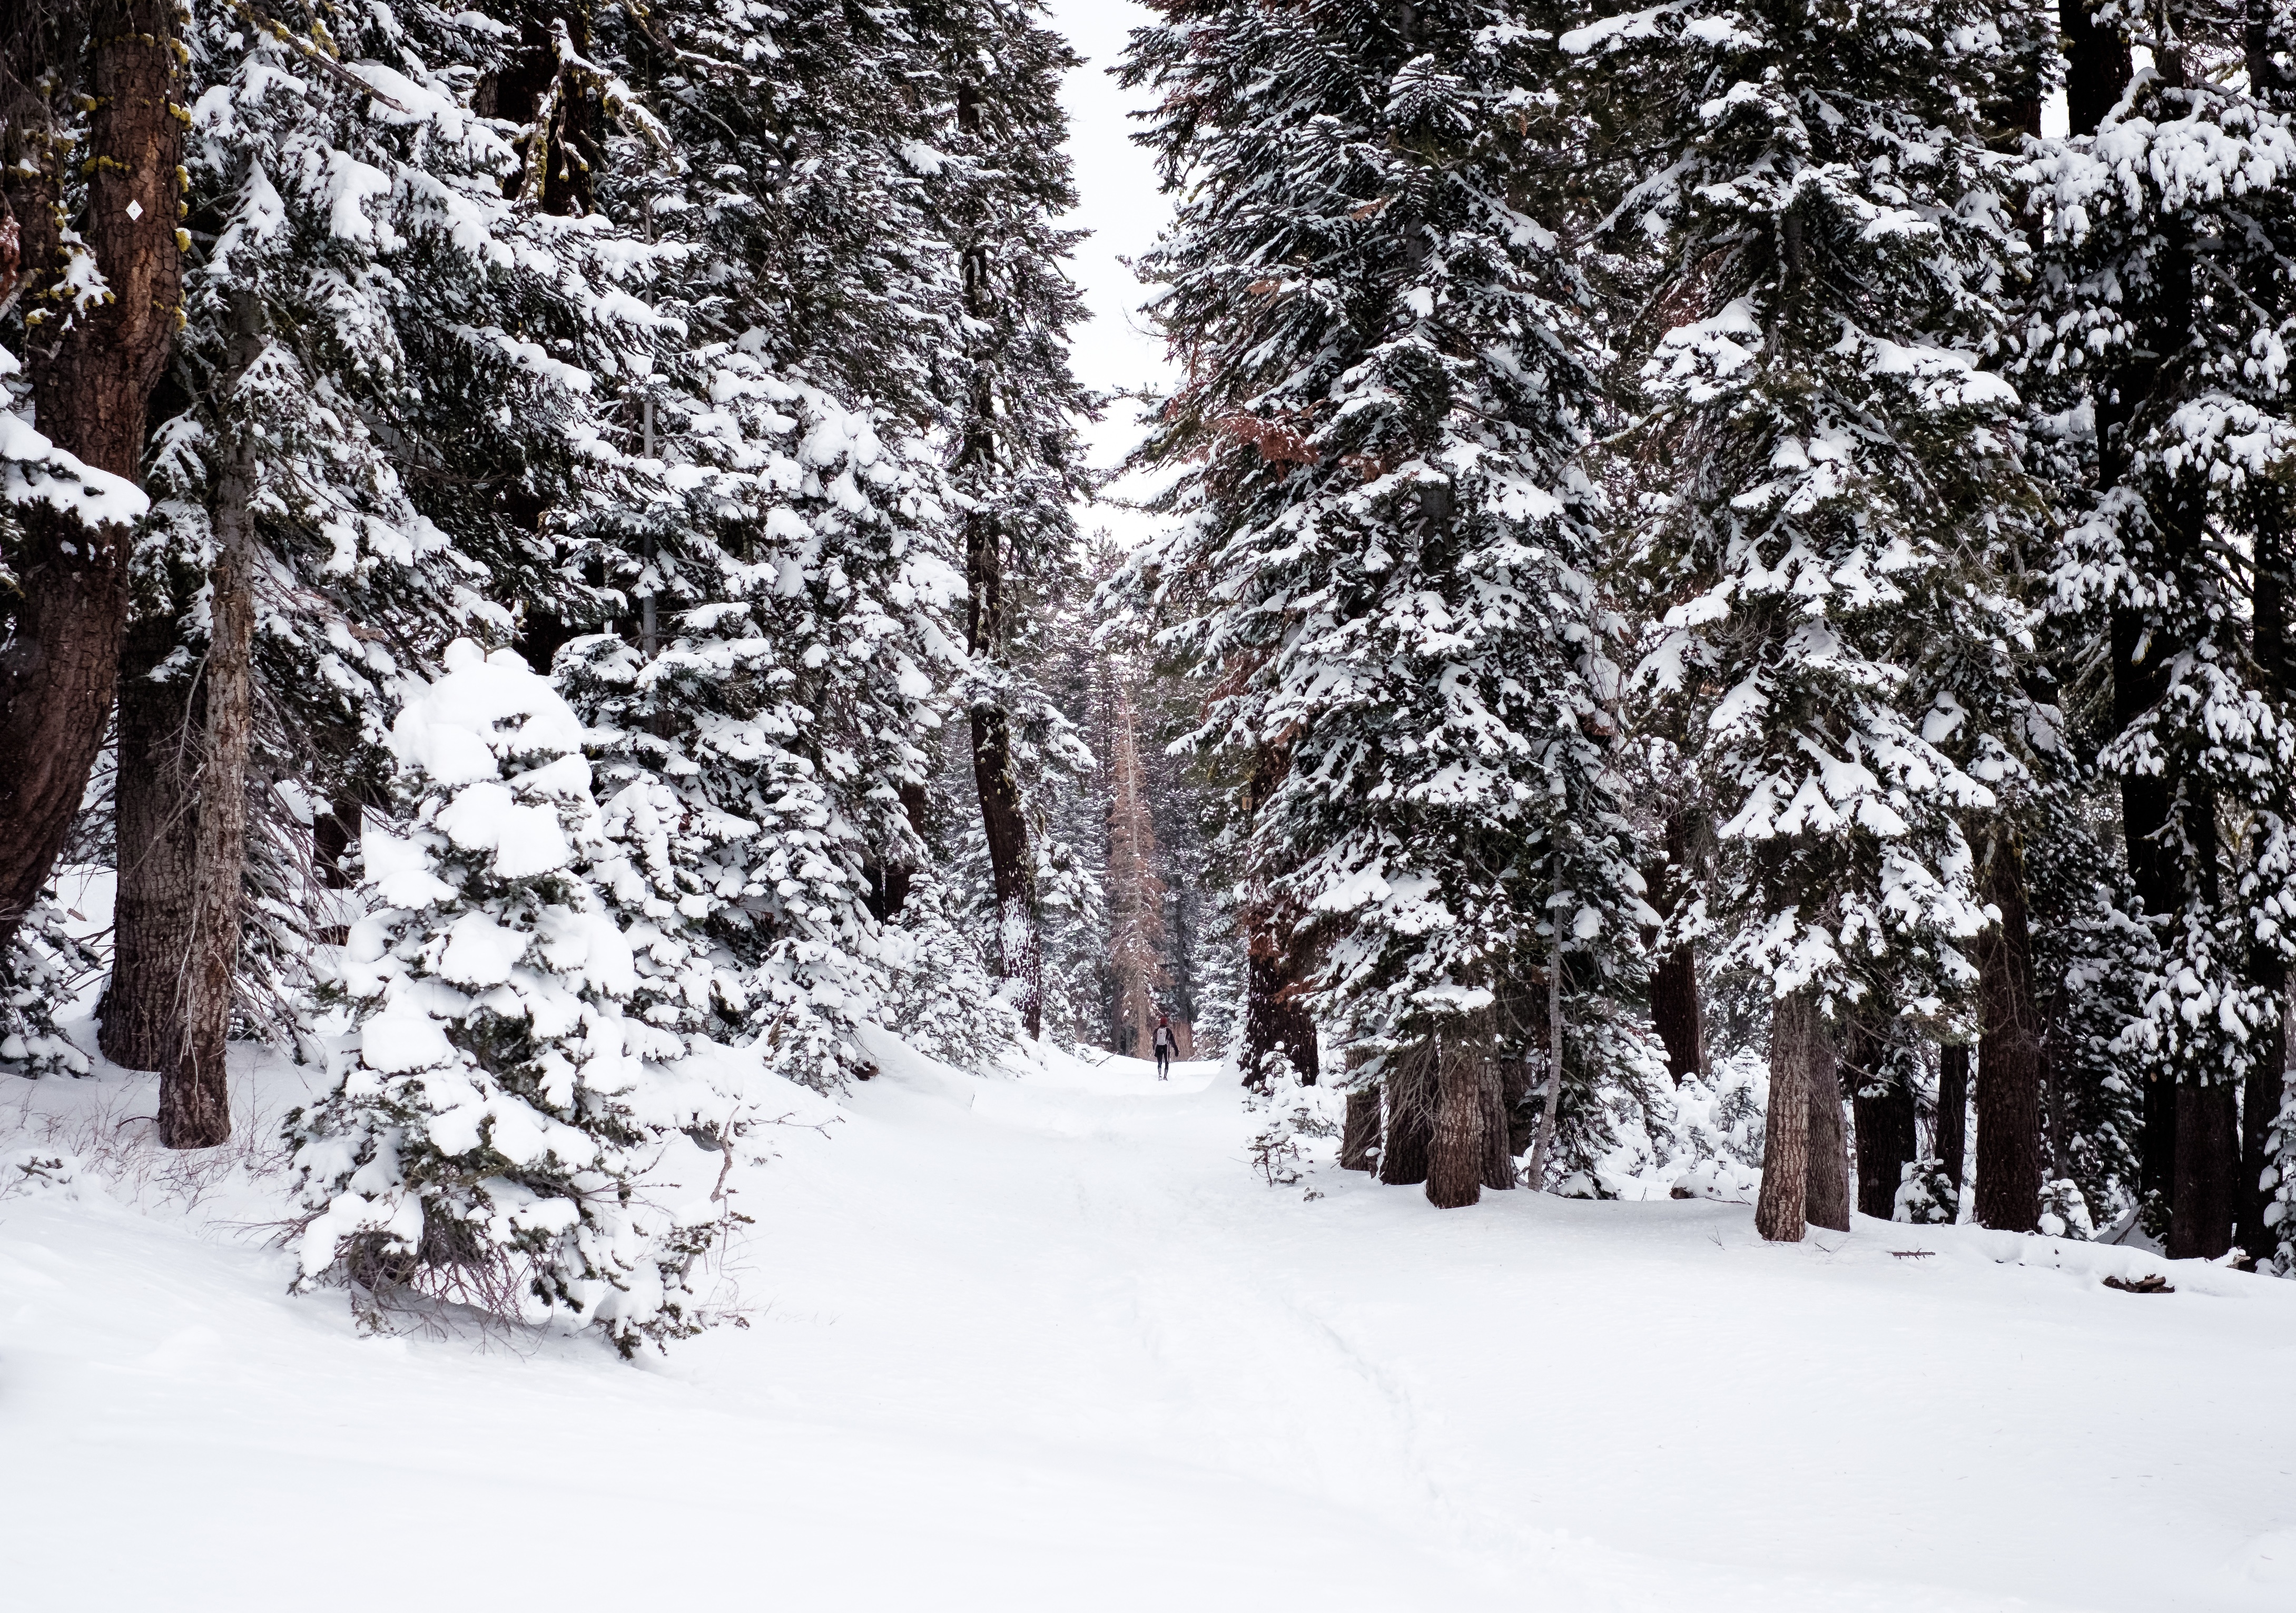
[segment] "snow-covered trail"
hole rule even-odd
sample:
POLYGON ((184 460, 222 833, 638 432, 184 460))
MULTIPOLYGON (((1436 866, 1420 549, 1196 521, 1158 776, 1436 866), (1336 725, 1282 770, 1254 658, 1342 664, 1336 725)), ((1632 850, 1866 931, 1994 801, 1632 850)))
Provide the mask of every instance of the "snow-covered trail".
MULTIPOLYGON (((1792 1249, 1759 1246, 1742 1207, 1701 1203, 1589 1204, 1507 1192, 1461 1213, 1325 1168, 1319 1200, 1261 1185, 1242 1154, 1251 1126, 1231 1080, 1185 1065, 1167 1085, 1129 1060, 1094 1069, 1056 1055, 1017 1079, 968 1077, 886 1045, 883 1073, 837 1110, 791 1091, 778 1158, 740 1179, 752 1228, 734 1265, 750 1321, 632 1369, 583 1344, 480 1348, 470 1339, 360 1339, 338 1298, 287 1298, 283 1255, 94 1194, 18 1193, 0 1201, 0 1552, 12 1605, 53 1609, 495 1608, 515 1599, 577 1606, 968 1609, 1438 1609, 1464 1596, 1535 1609, 2285 1609, 2296 1590, 2296 1287, 2180 1265, 2167 1298, 2104 1290, 2096 1273, 2161 1266, 2150 1257, 1978 1232, 1879 1226, 1792 1249)), ((41 1086, 39 1103, 131 1106, 139 1077, 41 1086)))

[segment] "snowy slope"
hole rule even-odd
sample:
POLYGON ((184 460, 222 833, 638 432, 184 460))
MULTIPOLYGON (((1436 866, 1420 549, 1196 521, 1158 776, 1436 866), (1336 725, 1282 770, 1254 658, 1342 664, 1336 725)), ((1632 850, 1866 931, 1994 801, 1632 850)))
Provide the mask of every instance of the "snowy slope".
MULTIPOLYGON (((2287 1609, 2296 1597, 2296 1286, 2062 1241, 1868 1223, 1796 1248, 1759 1245, 1744 1207, 1702 1202, 1587 1203, 1508 1192, 1457 1213, 1325 1167, 1315 1200, 1261 1184, 1242 1152, 1253 1126, 1231 1081, 1196 1065, 1163 1085, 1128 1060, 1095 1069, 1057 1054, 1013 1078, 958 1075, 887 1044, 883 1074, 835 1107, 793 1088, 760 1091, 774 1159, 736 1174, 750 1228, 729 1271, 750 1321, 633 1368, 578 1340, 358 1335, 340 1298, 289 1298, 290 1260, 246 1224, 280 1215, 277 1182, 218 1165, 200 1203, 141 1142, 150 1081, 119 1072, 0 1092, 0 1159, 29 1139, 95 1154, 76 1186, 37 1186, 12 1167, 0 1206, 0 1412, 6 1606, 41 1609, 567 1607, 1004 1609, 1438 1609, 1454 1602, 1554 1610, 2287 1609), (2180 1291, 2136 1298, 2100 1287, 2102 1273, 2161 1269, 2180 1291)), ((266 1134, 303 1077, 266 1060, 244 1081, 266 1134)))

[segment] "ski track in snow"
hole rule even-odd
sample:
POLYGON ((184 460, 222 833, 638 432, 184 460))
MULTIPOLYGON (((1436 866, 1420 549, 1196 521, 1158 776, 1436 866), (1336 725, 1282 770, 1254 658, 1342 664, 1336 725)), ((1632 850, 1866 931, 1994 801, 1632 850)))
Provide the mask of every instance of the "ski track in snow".
MULTIPOLYGON (((7 1606, 47 1609, 495 1609, 515 1598, 578 1607, 844 1609, 1409 1609, 1478 1603, 1570 1612, 2285 1609, 2296 1601, 2296 1286, 2098 1245, 1871 1223, 1795 1247, 1759 1245, 1744 1207, 1702 1202, 1583 1203, 1513 1191, 1456 1213, 1321 1165, 1317 1200, 1262 1185, 1242 1152, 1252 1128, 1231 1076, 1049 1054, 1011 1075, 969 1077, 880 1041, 881 1075, 836 1105, 785 1087, 758 1106, 804 1124, 761 1133, 770 1160, 734 1173, 749 1227, 728 1264, 750 1321, 630 1366, 584 1339, 496 1335, 361 1337, 340 1296, 288 1297, 291 1260, 243 1223, 280 1216, 278 1179, 227 1189, 187 1216, 150 1188, 0 1189, 0 1395, 7 1606), (2102 1274, 2167 1270, 2174 1297, 2115 1294, 2102 1274)), ((83 1126, 150 1112, 150 1078, 106 1069, 94 1081, 20 1084, 0 1102, 0 1157, 21 1112, 83 1126)), ((273 1126, 308 1077, 252 1051, 246 1080, 273 1126)))

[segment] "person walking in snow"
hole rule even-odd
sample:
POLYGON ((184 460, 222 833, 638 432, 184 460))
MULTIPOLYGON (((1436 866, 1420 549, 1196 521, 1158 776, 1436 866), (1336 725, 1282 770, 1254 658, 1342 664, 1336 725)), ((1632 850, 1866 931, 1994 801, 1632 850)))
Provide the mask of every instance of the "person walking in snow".
POLYGON ((1174 1052, 1175 1040, 1168 1015, 1160 1015, 1152 1034, 1153 1054, 1160 1080, 1168 1078, 1168 1068, 1174 1052))

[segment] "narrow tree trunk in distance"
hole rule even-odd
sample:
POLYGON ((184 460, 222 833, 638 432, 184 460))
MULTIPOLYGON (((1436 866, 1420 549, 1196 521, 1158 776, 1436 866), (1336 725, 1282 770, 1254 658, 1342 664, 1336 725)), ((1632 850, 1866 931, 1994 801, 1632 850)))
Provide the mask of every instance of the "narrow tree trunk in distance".
POLYGON ((1913 1161, 1916 1144, 1915 1096, 1909 1085, 1887 1068, 1883 1040, 1863 1022, 1854 1022, 1845 1036, 1844 1080, 1849 1088, 1855 1121, 1858 1211, 1884 1221, 1891 1218, 1905 1167, 1913 1161))
POLYGON ((179 1035, 193 915, 197 811, 193 779, 204 726, 203 686, 190 679, 155 683, 149 675, 177 645, 173 622, 141 622, 129 630, 122 659, 116 734, 119 763, 115 787, 116 887, 112 968, 104 996, 99 1045, 111 1061, 128 1069, 157 1071, 164 1066, 179 1035))
MULTIPOLYGON (((210 637, 204 671, 207 734, 200 775, 192 950, 185 962, 180 1036, 161 1070, 157 1126, 163 1144, 172 1149, 211 1148, 227 1140, 230 1130, 226 1054, 242 929, 249 763, 252 735, 252 641, 255 615, 254 467, 250 428, 242 422, 234 432, 215 490, 213 517, 217 557, 210 572, 210 637)), ((253 297, 242 292, 235 299, 231 373, 225 384, 226 394, 237 388, 263 346, 253 297)))
POLYGON ((1435 1091, 1433 1048, 1423 1043, 1392 1055, 1392 1068, 1386 1080, 1386 1142, 1381 1156, 1379 1177, 1387 1185, 1414 1185, 1427 1181, 1434 1125, 1435 1091))
POLYGON ((1479 1201, 1485 1167, 1487 1109, 1485 1089, 1489 1052, 1488 1038, 1462 1023, 1453 1023, 1436 1040, 1436 1105, 1426 1188, 1427 1200, 1438 1208, 1471 1207, 1479 1201))
POLYGON ((2040 1038, 2021 852, 2006 830, 1996 829, 1988 856, 1987 893, 2003 916, 1979 942, 1980 1035, 1980 1038, 1974 1217, 1982 1226, 2030 1232, 2037 1228, 2041 1189, 2040 1038))
MULTIPOLYGON (((72 151, 87 177, 84 206, 76 225, 111 295, 66 319, 49 305, 27 356, 37 428, 55 446, 113 476, 138 479, 149 398, 171 354, 181 302, 176 176, 184 127, 176 117, 177 7, 174 0, 93 0, 84 26, 58 31, 87 46, 85 86, 92 106, 86 143, 72 151)), ((122 520, 90 528, 71 513, 38 502, 18 505, 17 597, 0 614, 0 950, 48 880, 78 810, 108 722, 126 624, 132 528, 122 520)), ((20 294, 27 301, 62 274, 60 144, 39 148, 12 127, 0 184, 20 230, 20 294)), ((27 61, 29 81, 58 63, 27 61)))
POLYGON ((1759 1237, 1770 1241, 1800 1241, 1806 1233, 1805 1212, 1810 1154, 1808 1074, 1819 1038, 1816 1011, 1807 991, 1798 991, 1774 1003, 1770 1052, 1770 1090, 1767 1115, 1762 1183, 1756 1208, 1755 1225, 1759 1237))
POLYGON ((1812 1040, 1806 1077, 1809 1111, 1804 1215, 1807 1224, 1843 1232, 1849 1230, 1851 1197, 1849 1142, 1845 1129, 1841 1073, 1834 1051, 1820 1030, 1812 1040))
POLYGON ((1965 1134, 1971 1070, 1970 1049, 1964 1044, 1940 1046, 1939 1093, 1936 1126, 1936 1152, 1956 1192, 1964 1186, 1966 1154, 1965 1134))
MULTIPOLYGON (((1650 987, 1652 1023, 1667 1052, 1669 1070, 1676 1084, 1705 1073, 1707 1060, 1702 1009, 1693 947, 1683 942, 1660 957, 1652 973, 1650 987)), ((1678 811, 1669 815, 1667 827, 1668 860, 1648 877, 1652 907, 1669 919, 1691 900, 1694 886, 1688 813, 1678 811)))

